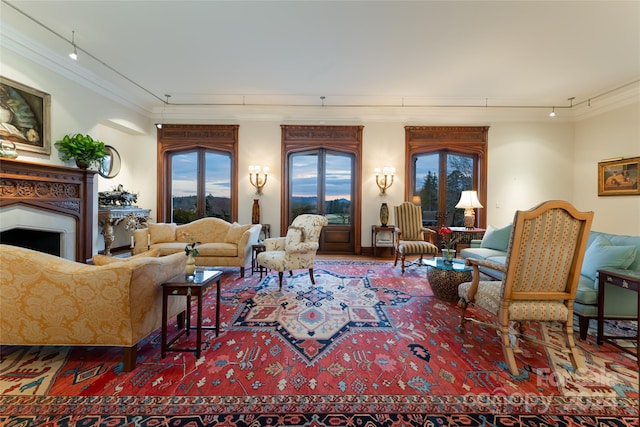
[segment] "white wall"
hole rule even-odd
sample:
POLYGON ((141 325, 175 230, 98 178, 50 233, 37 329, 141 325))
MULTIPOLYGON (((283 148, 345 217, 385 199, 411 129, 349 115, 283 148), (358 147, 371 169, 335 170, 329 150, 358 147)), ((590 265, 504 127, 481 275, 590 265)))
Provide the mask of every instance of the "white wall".
POLYGON ((640 157, 640 100, 634 103, 577 123, 575 124, 574 203, 579 209, 593 210, 595 214, 592 229, 617 234, 640 235, 640 196, 598 196, 598 161, 616 157, 640 157))
MULTIPOLYGON (((619 156, 631 157, 640 155, 640 100, 626 107, 576 122, 569 117, 550 119, 542 112, 531 120, 514 119, 514 112, 508 111, 483 115, 479 110, 449 109, 435 113, 412 110, 408 113, 384 110, 363 112, 346 109, 310 109, 281 108, 277 111, 248 116, 242 108, 193 113, 182 111, 172 117, 169 111, 164 123, 239 123, 239 222, 250 222, 255 189, 248 182, 247 170, 250 163, 270 166, 269 179, 260 198, 262 222, 272 224, 272 235, 280 235, 279 225, 281 181, 281 127, 282 123, 363 125, 362 230, 362 247, 371 246, 370 225, 379 223, 378 212, 383 200, 393 207, 404 199, 404 125, 489 125, 488 188, 486 212, 488 224, 499 226, 509 223, 516 209, 527 209, 547 199, 571 200, 579 209, 596 211, 594 229, 611 233, 640 234, 640 196, 597 197, 597 162, 604 158, 619 156), (373 168, 393 165, 397 172, 396 181, 383 199, 374 181, 373 168)), ((139 193, 138 206, 152 209, 151 217, 156 218, 156 130, 147 114, 125 107, 110 98, 96 93, 3 48, 0 52, 0 74, 51 94, 52 143, 67 133, 87 133, 115 147, 122 156, 122 170, 118 176, 110 180, 97 176, 97 191, 103 191, 121 183, 128 191, 139 193)), ((46 163, 62 164, 53 146, 51 157, 21 152, 20 159, 46 163)), ((94 229, 94 251, 104 248, 97 225, 94 229)), ((119 235, 116 246, 128 243, 128 237, 119 235)))

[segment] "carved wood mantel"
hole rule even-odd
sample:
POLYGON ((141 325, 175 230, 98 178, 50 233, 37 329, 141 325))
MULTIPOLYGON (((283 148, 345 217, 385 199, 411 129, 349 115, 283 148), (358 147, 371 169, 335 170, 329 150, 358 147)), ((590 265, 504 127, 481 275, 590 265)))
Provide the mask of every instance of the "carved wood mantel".
POLYGON ((94 205, 94 179, 95 171, 9 159, 0 159, 0 209, 14 205, 24 205, 39 209, 70 216, 76 219, 76 261, 85 262, 92 257, 92 240, 94 205))

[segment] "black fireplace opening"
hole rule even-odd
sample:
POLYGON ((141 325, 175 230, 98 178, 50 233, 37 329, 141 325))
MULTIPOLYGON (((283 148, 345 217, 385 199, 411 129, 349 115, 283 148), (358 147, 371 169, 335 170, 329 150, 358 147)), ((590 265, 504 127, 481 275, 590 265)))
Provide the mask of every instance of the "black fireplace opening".
POLYGON ((20 228, 15 228, 0 232, 0 243, 26 248, 46 253, 57 256, 61 256, 61 233, 48 231, 20 228))

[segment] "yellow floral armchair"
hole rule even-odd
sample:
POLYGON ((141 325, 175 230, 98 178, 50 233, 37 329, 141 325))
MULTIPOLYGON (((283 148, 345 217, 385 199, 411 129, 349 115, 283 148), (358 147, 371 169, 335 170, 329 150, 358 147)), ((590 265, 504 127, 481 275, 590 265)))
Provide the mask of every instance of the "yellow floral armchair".
POLYGON ((315 284, 313 269, 316 253, 319 247, 319 238, 323 227, 328 224, 327 218, 321 215, 303 214, 295 218, 288 230, 286 237, 265 239, 265 251, 258 254, 257 259, 258 264, 269 269, 279 271, 279 288, 282 288, 283 272, 299 269, 309 269, 311 283, 315 284))
MULTIPOLYGON (((101 266, 84 264, 36 251, 8 245, 0 245, 0 345, 95 346, 115 346, 124 348, 123 369, 130 372, 136 365, 137 343, 161 326, 162 294, 161 284, 184 271, 186 260, 184 253, 161 257, 139 256, 119 262, 109 257, 109 263, 101 266)), ((186 305, 183 298, 170 298, 169 318, 176 316, 182 322, 186 305)))

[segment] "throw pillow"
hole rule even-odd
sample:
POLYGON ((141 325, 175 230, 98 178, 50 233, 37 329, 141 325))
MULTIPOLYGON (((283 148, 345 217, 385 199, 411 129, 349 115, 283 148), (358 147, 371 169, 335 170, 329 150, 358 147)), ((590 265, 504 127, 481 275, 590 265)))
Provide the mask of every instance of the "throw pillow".
POLYGON ((166 242, 172 242, 176 240, 176 227, 177 227, 175 223, 149 223, 148 228, 150 239, 151 244, 166 242))
POLYGON ((93 255, 92 260, 93 264, 98 266, 124 262, 139 258, 146 257, 158 257, 160 252, 159 249, 155 248, 133 256, 124 258, 114 257, 99 254, 93 255))
POLYGON ((603 236, 598 236, 586 250, 581 271, 581 275, 589 278, 595 281, 597 269, 610 268, 614 268, 627 269, 633 262, 637 254, 637 248, 634 246, 613 246, 609 240, 603 236))
POLYGON ((512 224, 510 224, 501 228, 496 228, 490 225, 488 226, 486 231, 481 242, 481 248, 486 248, 503 251, 507 251, 510 237, 512 229, 512 224))
POLYGON ((248 230, 251 226, 251 224, 242 225, 237 223, 233 223, 229 228, 225 236, 224 243, 232 243, 237 244, 246 230, 248 230))
POLYGON ((285 246, 295 245, 305 241, 304 229, 300 227, 294 226, 290 226, 287 232, 285 246))

